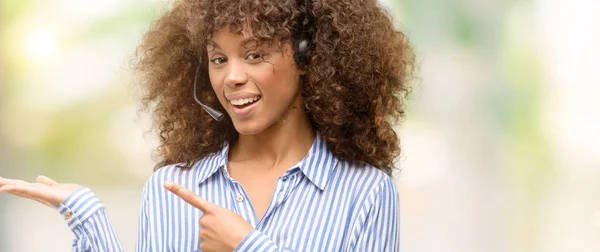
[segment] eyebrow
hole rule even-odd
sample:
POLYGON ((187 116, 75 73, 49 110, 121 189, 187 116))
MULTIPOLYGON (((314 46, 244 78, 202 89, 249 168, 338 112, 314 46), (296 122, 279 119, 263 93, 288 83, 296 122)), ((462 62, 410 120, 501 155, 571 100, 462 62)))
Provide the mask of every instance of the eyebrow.
POLYGON ((216 43, 211 40, 207 41, 207 46, 212 46, 220 49, 220 46, 216 43))
MULTIPOLYGON (((251 37, 247 38, 242 41, 242 45, 245 47, 248 43, 253 42, 257 42, 257 41, 254 37, 251 37)), ((207 45, 213 46, 218 49, 221 49, 221 47, 215 42, 211 40, 209 40, 208 42, 207 40, 207 45)))

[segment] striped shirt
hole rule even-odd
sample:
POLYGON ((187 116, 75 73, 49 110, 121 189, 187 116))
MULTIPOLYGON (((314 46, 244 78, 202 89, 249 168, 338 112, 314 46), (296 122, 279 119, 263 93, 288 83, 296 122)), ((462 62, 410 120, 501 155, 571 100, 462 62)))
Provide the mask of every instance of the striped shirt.
MULTIPOLYGON (((203 215, 200 211, 163 188, 163 182, 172 181, 181 185, 207 200, 237 213, 255 228, 237 247, 235 251, 399 251, 399 197, 393 180, 383 172, 368 164, 352 162, 338 159, 329 151, 324 140, 318 134, 307 155, 278 178, 272 199, 262 219, 258 220, 246 193, 239 182, 230 177, 227 170, 228 144, 224 144, 223 149, 200 160, 190 169, 181 169, 173 165, 166 166, 153 173, 144 186, 138 228, 136 251, 199 251, 200 238, 198 220, 203 215)), ((57 206, 58 210, 65 218, 75 237, 72 251, 122 251, 119 241, 108 220, 106 211, 94 193, 87 188, 81 188, 57 206)))

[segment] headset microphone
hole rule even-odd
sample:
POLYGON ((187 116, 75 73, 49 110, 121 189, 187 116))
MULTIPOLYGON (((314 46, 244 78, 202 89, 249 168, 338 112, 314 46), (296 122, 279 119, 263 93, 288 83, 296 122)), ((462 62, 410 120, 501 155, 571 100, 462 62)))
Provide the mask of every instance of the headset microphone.
POLYGON ((197 84, 196 85, 197 79, 197 77, 199 72, 200 66, 196 69, 196 72, 194 80, 194 98, 197 103, 215 120, 219 122, 223 120, 224 116, 225 115, 221 112, 206 105, 199 101, 196 94, 197 84))

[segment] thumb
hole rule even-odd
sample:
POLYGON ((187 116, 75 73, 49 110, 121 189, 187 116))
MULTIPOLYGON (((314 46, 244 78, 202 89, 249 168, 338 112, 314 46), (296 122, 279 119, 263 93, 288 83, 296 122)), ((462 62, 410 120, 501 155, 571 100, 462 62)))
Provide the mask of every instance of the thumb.
POLYGON ((48 186, 53 186, 58 184, 57 182, 43 175, 41 175, 37 177, 36 180, 38 183, 41 183, 48 186))
POLYGON ((209 213, 213 211, 218 206, 202 198, 195 194, 191 191, 185 188, 178 184, 171 182, 165 182, 164 185, 165 188, 179 197, 191 205, 202 211, 204 214, 209 213))

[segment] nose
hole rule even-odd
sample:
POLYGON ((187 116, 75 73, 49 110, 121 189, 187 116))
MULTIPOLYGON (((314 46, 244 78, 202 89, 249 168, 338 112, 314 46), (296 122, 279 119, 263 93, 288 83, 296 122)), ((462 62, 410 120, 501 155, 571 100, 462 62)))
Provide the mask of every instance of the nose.
POLYGON ((226 75, 225 80, 226 85, 232 87, 245 84, 248 80, 248 75, 246 70, 247 70, 242 62, 235 60, 231 60, 229 63, 226 75))

